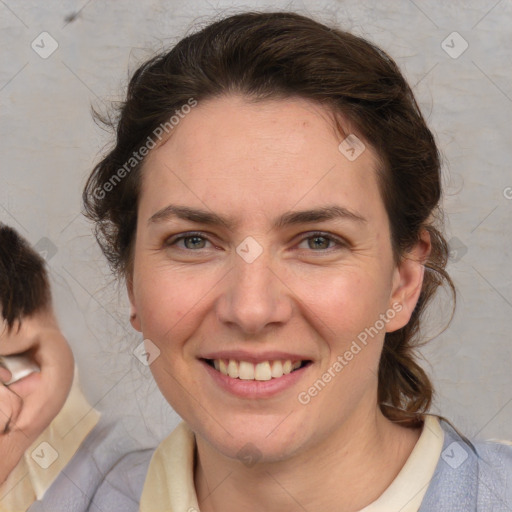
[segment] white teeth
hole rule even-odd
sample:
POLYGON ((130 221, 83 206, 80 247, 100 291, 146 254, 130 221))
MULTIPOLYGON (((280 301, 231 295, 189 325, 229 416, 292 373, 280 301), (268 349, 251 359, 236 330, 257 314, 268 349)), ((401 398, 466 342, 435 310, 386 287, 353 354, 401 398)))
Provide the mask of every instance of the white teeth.
POLYGON ((271 374, 270 364, 267 360, 266 362, 258 363, 255 367, 254 376, 255 374, 255 380, 264 381, 271 380, 272 377, 271 374))
POLYGON ((238 363, 234 360, 229 360, 227 371, 228 375, 232 378, 238 378, 239 376, 239 368, 238 363))
POLYGON ((274 378, 278 378, 283 376, 283 366, 280 360, 272 362, 271 376, 274 378))
POLYGON ((234 378, 238 378, 242 380, 248 380, 267 381, 273 378, 278 378, 290 373, 294 370, 300 368, 302 361, 293 362, 289 360, 282 361, 278 360, 274 361, 265 361, 255 364, 245 361, 215 359, 213 362, 214 368, 224 375, 234 378))
POLYGON ((240 361, 239 366, 239 378, 243 380, 254 380, 255 376, 255 371, 254 364, 244 361, 240 361))

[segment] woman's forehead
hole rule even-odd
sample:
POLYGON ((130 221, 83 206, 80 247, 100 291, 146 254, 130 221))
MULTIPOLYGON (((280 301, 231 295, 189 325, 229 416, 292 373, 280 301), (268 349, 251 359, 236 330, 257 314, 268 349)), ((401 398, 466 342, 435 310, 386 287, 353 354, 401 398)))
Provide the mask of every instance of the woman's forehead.
MULTIPOLYGON (((257 149, 259 157, 265 157, 261 153, 262 146, 268 154, 273 150, 284 156, 301 155, 318 145, 319 139, 323 139, 325 145, 331 145, 336 149, 345 135, 340 135, 335 128, 334 113, 327 108, 313 101, 298 97, 256 100, 241 95, 231 94, 199 101, 196 107, 181 115, 170 132, 169 138, 155 152, 169 145, 173 150, 179 149, 199 158, 203 152, 215 148, 215 154, 210 153, 209 157, 233 157, 238 154, 241 158, 254 158, 253 154, 242 153, 236 142, 242 142, 244 150, 257 149)), ((343 129, 349 129, 349 121, 342 119, 343 129)))
POLYGON ((300 200, 304 208, 309 203, 308 208, 321 202, 322 206, 336 204, 349 210, 364 210, 364 204, 379 197, 375 170, 376 158, 367 144, 355 159, 341 147, 342 136, 338 136, 327 113, 313 103, 303 99, 276 100, 261 102, 249 102, 237 97, 223 97, 200 104, 184 118, 166 143, 152 151, 144 164, 142 198, 150 201, 160 209, 177 200, 187 198, 187 203, 238 203, 246 208, 252 203, 264 209, 270 202, 291 206, 300 200))

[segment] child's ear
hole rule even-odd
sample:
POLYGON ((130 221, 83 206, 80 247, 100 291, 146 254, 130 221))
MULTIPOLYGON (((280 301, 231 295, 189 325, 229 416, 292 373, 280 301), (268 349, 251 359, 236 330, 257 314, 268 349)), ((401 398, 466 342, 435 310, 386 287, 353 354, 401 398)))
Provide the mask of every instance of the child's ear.
POLYGON ((142 333, 142 329, 140 319, 138 315, 137 308, 135 302, 133 287, 133 280, 131 278, 127 278, 126 283, 127 290, 130 303, 130 322, 133 328, 138 331, 142 333))
POLYGON ((389 308, 394 310, 396 314, 387 324, 386 332, 393 332, 405 326, 409 321, 419 298, 422 288, 426 263, 429 257, 432 248, 430 235, 428 231, 422 230, 420 238, 413 248, 404 255, 400 262, 394 270, 392 292, 390 299, 389 308))

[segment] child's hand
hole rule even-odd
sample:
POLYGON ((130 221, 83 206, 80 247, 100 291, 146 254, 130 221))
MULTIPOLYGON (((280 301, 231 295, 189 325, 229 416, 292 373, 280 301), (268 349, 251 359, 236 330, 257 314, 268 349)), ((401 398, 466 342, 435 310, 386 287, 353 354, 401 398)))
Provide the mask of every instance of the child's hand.
MULTIPOLYGON (((2 461, 0 472, 0 483, 4 480, 16 465, 26 449, 34 442, 60 411, 68 395, 73 380, 74 361, 71 351, 51 312, 42 312, 24 319, 21 326, 15 325, 10 331, 3 329, 0 333, 0 355, 5 356, 16 354, 24 354, 30 357, 40 369, 40 372, 33 373, 7 386, 0 384, 0 457, 2 461)), ((10 372, 2 370, 0 381, 7 382, 10 378, 10 372)))
POLYGON ((16 423, 22 408, 22 398, 3 384, 11 379, 11 373, 0 366, 0 456, 2 460, 2 464, 0 464, 0 485, 6 479, 10 472, 16 465, 28 446, 24 443, 19 431, 14 434, 13 427, 16 423))
MULTIPOLYGON (((6 370, 0 367, 0 435, 5 434, 12 430, 12 426, 16 423, 18 417, 21 411, 22 403, 22 399, 6 386, 4 384, 10 377, 10 373, 6 370)), ((0 453, 2 452, 1 447, 1 437, 0 440, 0 453)))

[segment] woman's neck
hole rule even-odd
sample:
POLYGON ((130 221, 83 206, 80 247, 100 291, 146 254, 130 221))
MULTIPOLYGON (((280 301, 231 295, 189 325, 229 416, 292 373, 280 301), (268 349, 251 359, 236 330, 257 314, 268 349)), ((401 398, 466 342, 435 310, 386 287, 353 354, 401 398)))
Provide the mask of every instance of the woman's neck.
POLYGON ((250 512, 256 511, 279 512, 286 510, 321 510, 328 512, 343 510, 347 512, 358 511, 377 499, 387 488, 399 473, 413 449, 421 433, 421 429, 410 429, 396 425, 383 416, 378 408, 370 413, 354 415, 322 442, 295 456, 282 461, 257 464, 252 467, 244 466, 240 461, 227 458, 215 451, 210 445, 198 438, 197 442, 198 448, 195 472, 195 482, 199 505, 202 512, 229 512, 243 510, 250 512))

